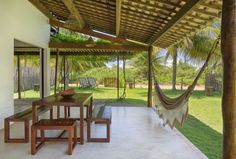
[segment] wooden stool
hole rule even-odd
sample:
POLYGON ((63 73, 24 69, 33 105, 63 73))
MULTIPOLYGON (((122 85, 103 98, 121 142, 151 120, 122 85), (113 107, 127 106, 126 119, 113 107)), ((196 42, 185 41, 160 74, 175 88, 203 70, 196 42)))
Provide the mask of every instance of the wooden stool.
POLYGON ((66 141, 64 140, 60 140, 60 138, 45 138, 45 130, 67 130, 68 132, 68 139, 67 137, 68 145, 68 154, 71 155, 73 150, 77 143, 77 133, 76 120, 72 119, 41 119, 40 121, 36 123, 31 126, 31 154, 33 155, 44 145, 45 141, 57 142, 60 141, 66 141), (40 130, 41 137, 40 138, 40 142, 41 143, 37 144, 37 130, 40 130), (74 139, 72 136, 73 130, 74 132, 74 139), (72 143, 72 140, 74 140, 74 143, 72 143))

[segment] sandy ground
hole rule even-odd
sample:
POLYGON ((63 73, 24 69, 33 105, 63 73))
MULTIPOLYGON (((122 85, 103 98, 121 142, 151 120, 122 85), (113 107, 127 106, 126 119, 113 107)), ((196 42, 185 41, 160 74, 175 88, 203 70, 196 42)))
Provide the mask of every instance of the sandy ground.
MULTIPOLYGON (((171 89, 172 87, 172 85, 168 84, 163 84, 159 86, 163 89, 171 89)), ((205 86, 203 85, 196 85, 194 90, 205 90, 205 86)), ((134 86, 137 88, 147 88, 147 85, 142 85, 144 84, 140 85, 142 84, 138 84, 134 86)), ((180 85, 176 85, 176 89, 180 90, 181 88, 181 86, 180 85)), ((188 85, 184 86, 183 85, 183 89, 187 89, 188 85)))

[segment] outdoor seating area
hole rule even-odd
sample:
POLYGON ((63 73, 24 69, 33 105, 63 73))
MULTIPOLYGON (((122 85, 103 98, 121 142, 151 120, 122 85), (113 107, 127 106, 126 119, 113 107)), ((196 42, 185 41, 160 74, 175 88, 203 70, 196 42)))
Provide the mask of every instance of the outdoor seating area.
POLYGON ((110 132, 111 116, 112 112, 110 106, 100 105, 98 106, 93 104, 93 97, 91 93, 76 93, 72 90, 67 90, 62 93, 37 100, 32 102, 32 108, 29 108, 17 113, 12 116, 5 118, 4 137, 5 143, 29 143, 29 131, 31 126, 31 153, 33 155, 44 145, 45 141, 55 142, 62 141, 68 141, 68 154, 72 156, 72 151, 78 140, 81 145, 84 144, 83 125, 85 119, 87 126, 87 142, 110 142, 110 132), (24 126, 24 138, 14 138, 10 137, 10 122, 23 122, 24 126), (106 138, 97 138, 91 137, 91 125, 94 121, 96 125, 97 124, 106 124, 106 138), (45 137, 45 130, 63 130, 61 134, 57 137, 51 138, 45 137), (71 113, 70 109, 74 107, 79 108, 78 114, 80 114, 79 116, 71 118, 71 113), (49 119, 43 119, 39 120, 39 116, 48 111, 50 111, 49 119), (80 123, 80 136, 81 137, 77 138, 77 129, 76 118, 80 123), (37 130, 40 130, 40 142, 41 143, 37 144, 38 137, 37 136, 37 130), (63 138, 65 131, 68 131, 69 135, 68 138, 63 138), (61 107, 64 107, 64 117, 61 117, 61 107), (57 109, 56 116, 56 120, 53 112, 55 105, 57 109), (85 112, 87 118, 84 118, 84 107, 86 107, 85 112), (32 127, 30 124, 30 120, 32 120, 32 127), (74 134, 72 139, 72 133, 74 134), (72 145, 72 140, 74 141, 72 145))
MULTIPOLYGON (((70 158, 76 158, 91 159, 97 157, 105 159, 115 158, 120 159, 125 159, 129 156, 137 159, 141 159, 145 157, 156 158, 156 157, 161 158, 189 159, 189 155, 193 159, 206 159, 207 157, 200 152, 195 146, 176 130, 172 130, 167 127, 163 127, 161 119, 156 118, 156 112, 151 109, 144 107, 111 107, 112 111, 111 139, 110 143, 101 143, 87 142, 86 135, 86 131, 87 124, 84 122, 84 127, 85 141, 83 145, 79 144, 75 147, 70 158)), ((65 142, 61 142, 49 143, 46 141, 43 147, 35 154, 34 158, 67 158, 68 142, 66 138, 65 142)), ((0 145, 1 158, 15 158, 22 159, 33 158, 29 155, 31 150, 30 142, 23 144, 4 144, 2 141, 0 145), (15 152, 12 152, 13 148, 15 152)), ((94 124, 95 125, 90 129, 94 137, 102 137, 106 132, 105 125, 94 124)), ((18 137, 22 136, 23 128, 18 122, 11 125, 12 135, 18 137)), ((46 131, 44 136, 53 137, 57 136, 61 133, 57 131, 46 131)), ((76 116, 77 114, 76 108, 72 108, 72 116, 76 116)), ((3 141, 3 129, 0 132, 0 140, 3 141)), ((49 111, 41 117, 43 118, 49 116, 49 111)), ((80 127, 79 122, 77 122, 77 130, 80 127)), ((69 133, 65 133, 64 136, 67 137, 69 133)), ((80 135, 79 130, 76 135, 80 135)))
POLYGON ((18 159, 37 158, 49 159, 53 158, 112 159, 132 158, 137 159, 206 159, 236 159, 236 40, 236 0, 107 0, 6 0, 0 2, 0 18, 2 22, 0 26, 0 46, 1 50, 0 57, 0 158, 18 159))

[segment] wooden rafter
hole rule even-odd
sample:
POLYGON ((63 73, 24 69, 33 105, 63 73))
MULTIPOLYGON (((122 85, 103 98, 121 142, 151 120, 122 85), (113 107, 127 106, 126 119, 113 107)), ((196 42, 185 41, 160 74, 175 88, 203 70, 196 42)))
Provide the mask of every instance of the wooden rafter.
POLYGON ((199 9, 197 9, 193 10, 197 12, 197 13, 209 16, 216 18, 220 17, 218 16, 220 15, 216 13, 212 13, 208 11, 199 9))
POLYGON ((198 2, 202 0, 192 0, 190 1, 183 6, 179 11, 165 26, 162 30, 155 35, 154 36, 150 41, 149 44, 153 45, 157 41, 168 31, 177 24, 180 20, 184 18, 187 13, 191 11, 198 2))
POLYGON ((84 43, 79 44, 64 42, 60 42, 50 41, 49 43, 49 47, 52 48, 64 48, 85 49, 103 50, 110 51, 116 51, 114 50, 121 51, 138 51, 136 52, 143 51, 147 51, 148 47, 144 46, 130 45, 111 45, 97 44, 93 46, 89 46, 86 44, 82 44, 84 43))
POLYGON ((138 44, 137 42, 146 43, 143 45, 148 45, 163 46, 172 45, 173 40, 176 41, 181 40, 183 35, 188 36, 205 26, 221 13, 221 8, 222 2, 217 0, 177 0, 179 1, 169 0, 147 1, 143 0, 139 1, 133 0, 111 0, 113 1, 97 0, 90 1, 84 0, 29 0, 50 19, 50 24, 65 28, 91 36, 111 41, 111 42, 123 44, 129 44, 130 40, 136 41, 130 44, 138 44), (84 26, 80 26, 81 22, 84 22, 84 26), (169 39, 168 36, 172 36, 169 39), (57 18, 55 19, 51 20, 53 18, 57 18))
POLYGON ((209 21, 210 19, 209 18, 201 17, 198 15, 187 15, 187 17, 188 17, 199 20, 204 21, 209 21))
POLYGON ((121 0, 116 0, 116 36, 118 37, 120 32, 120 28, 121 18, 121 0))
POLYGON ((78 25, 80 29, 84 28, 85 24, 85 22, 83 18, 76 7, 75 6, 72 0, 62 0, 65 5, 70 12, 73 17, 75 17, 75 19, 79 22, 78 25))
POLYGON ((46 7, 38 0, 29 0, 29 2, 30 2, 40 11, 47 17, 50 19, 54 19, 55 20, 56 19, 46 7))
POLYGON ((170 12, 171 10, 172 13, 176 13, 175 9, 174 8, 178 8, 181 6, 176 6, 176 7, 171 5, 171 7, 173 7, 173 9, 169 9, 163 6, 158 5, 159 2, 159 4, 163 4, 163 3, 159 1, 158 2, 154 2, 153 0, 154 4, 150 4, 150 1, 142 2, 144 1, 138 1, 137 3, 137 0, 129 0, 129 2, 131 2, 141 4, 144 6, 146 6, 148 8, 154 8, 164 11, 170 12))
POLYGON ((215 4, 214 2, 212 3, 200 3, 200 5, 205 7, 217 10, 221 10, 222 8, 223 7, 219 4, 215 4))
POLYGON ((80 29, 76 26, 68 25, 65 23, 59 21, 53 20, 49 20, 49 24, 55 26, 61 27, 67 29, 84 34, 98 38, 110 41, 115 43, 126 44, 130 44, 137 47, 146 47, 145 45, 137 44, 139 43, 132 42, 129 40, 127 40, 123 38, 110 36, 99 32, 96 32, 87 27, 85 27, 82 29, 80 29))
POLYGON ((129 42, 125 39, 114 37, 107 35, 101 33, 95 32, 94 31, 90 29, 85 27, 86 28, 81 29, 76 26, 68 25, 65 23, 58 21, 53 20, 49 20, 49 23, 52 25, 68 29, 84 34, 92 36, 106 40, 108 40, 112 42, 119 43, 124 43, 129 42))
MULTIPOLYGON (((180 8, 181 6, 179 4, 172 2, 168 0, 157 0, 159 1, 154 1, 155 4, 159 3, 162 4, 173 7, 180 8)), ((150 3, 150 2, 149 1, 149 3, 150 3)))

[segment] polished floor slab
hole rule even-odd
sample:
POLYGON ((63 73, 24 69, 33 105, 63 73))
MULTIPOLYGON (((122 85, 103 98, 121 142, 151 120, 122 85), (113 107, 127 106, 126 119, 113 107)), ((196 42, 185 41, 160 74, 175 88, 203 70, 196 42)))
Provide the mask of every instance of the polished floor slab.
MULTIPOLYGON (((111 143, 87 143, 86 140, 84 145, 77 145, 71 157, 66 154, 67 147, 67 143, 46 143, 44 147, 34 156, 30 155, 30 144, 5 144, 3 138, 3 130, 0 131, 0 159, 59 159, 63 158, 80 159, 190 159, 203 159, 208 158, 203 154, 190 142, 181 134, 176 130, 172 130, 167 127, 163 127, 161 120, 157 116, 153 109, 144 107, 113 107, 112 110, 111 139, 111 143)), ((16 123, 11 126, 14 137, 15 136, 22 136, 22 125, 16 123)), ((100 126, 93 126, 92 133, 100 136, 104 135, 105 131, 104 126, 100 126)), ((47 134, 51 136, 59 133, 55 131, 47 134)))

